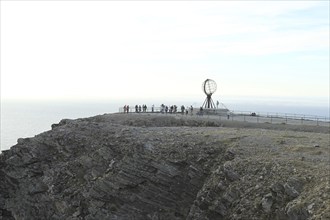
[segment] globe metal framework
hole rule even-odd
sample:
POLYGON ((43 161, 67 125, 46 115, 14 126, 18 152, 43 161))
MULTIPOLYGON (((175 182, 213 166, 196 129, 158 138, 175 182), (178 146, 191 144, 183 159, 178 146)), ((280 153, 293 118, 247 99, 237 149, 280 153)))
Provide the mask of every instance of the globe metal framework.
POLYGON ((216 107, 211 97, 213 93, 217 90, 217 85, 214 80, 210 79, 206 79, 203 83, 202 85, 202 89, 206 95, 207 96, 202 106, 204 108, 216 108, 216 107))

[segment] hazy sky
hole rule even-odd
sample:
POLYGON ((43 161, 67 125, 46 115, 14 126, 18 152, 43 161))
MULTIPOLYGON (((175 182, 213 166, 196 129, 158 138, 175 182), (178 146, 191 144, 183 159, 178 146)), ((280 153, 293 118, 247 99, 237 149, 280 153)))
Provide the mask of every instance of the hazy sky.
POLYGON ((209 77, 218 83, 217 97, 298 97, 302 99, 329 98, 329 1, 194 1, 95 1, 1 1, 1 99, 136 99, 179 98, 199 99, 203 94, 201 87, 203 81, 209 77))

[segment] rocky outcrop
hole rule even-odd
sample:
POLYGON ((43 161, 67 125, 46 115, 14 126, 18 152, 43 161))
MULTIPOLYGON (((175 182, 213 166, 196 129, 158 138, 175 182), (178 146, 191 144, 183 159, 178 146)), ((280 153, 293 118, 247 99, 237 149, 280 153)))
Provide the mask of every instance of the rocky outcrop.
POLYGON ((63 120, 58 124, 51 125, 53 129, 31 138, 19 139, 18 144, 0 155, 0 219, 154 219, 325 219, 329 217, 329 176, 325 175, 329 168, 329 151, 328 134, 308 132, 285 131, 258 129, 242 129, 235 126, 231 128, 217 122, 160 116, 111 114, 76 120, 63 120), (318 148, 313 147, 312 142, 317 142, 318 148))

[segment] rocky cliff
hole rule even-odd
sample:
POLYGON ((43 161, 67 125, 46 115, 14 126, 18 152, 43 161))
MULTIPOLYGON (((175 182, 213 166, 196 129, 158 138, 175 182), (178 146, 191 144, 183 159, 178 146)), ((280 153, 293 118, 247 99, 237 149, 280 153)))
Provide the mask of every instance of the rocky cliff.
POLYGON ((330 219, 329 153, 329 128, 323 128, 281 125, 261 125, 257 128, 247 124, 222 123, 209 120, 186 117, 130 114, 110 114, 88 118, 73 120, 63 120, 58 124, 52 125, 52 130, 39 134, 32 138, 19 139, 17 144, 0 155, 0 219, 98 219, 236 219, 330 219))

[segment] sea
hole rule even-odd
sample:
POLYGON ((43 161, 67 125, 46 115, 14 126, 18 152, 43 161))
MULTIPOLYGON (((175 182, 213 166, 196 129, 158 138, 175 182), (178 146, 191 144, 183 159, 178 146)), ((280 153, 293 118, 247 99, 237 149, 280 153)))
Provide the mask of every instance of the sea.
MULTIPOLYGON (((132 106, 145 104, 149 106, 153 105, 158 106, 162 104, 168 105, 187 106, 192 106, 197 108, 201 106, 204 102, 184 101, 186 102, 173 101, 175 102, 165 101, 116 101, 107 100, 105 101, 21 101, 1 101, 1 119, 0 134, 1 140, 0 147, 0 151, 7 150, 17 143, 17 139, 22 138, 33 137, 38 134, 47 131, 51 129, 51 124, 58 123, 63 119, 73 119, 82 118, 111 113, 115 113, 126 104, 132 106)), ((260 100, 257 102, 249 100, 230 99, 232 100, 227 100, 223 103, 221 102, 219 107, 226 107, 231 110, 236 111, 282 113, 308 115, 312 115, 329 118, 329 103, 307 105, 302 103, 290 104, 286 102, 273 101, 266 104, 260 100)))

